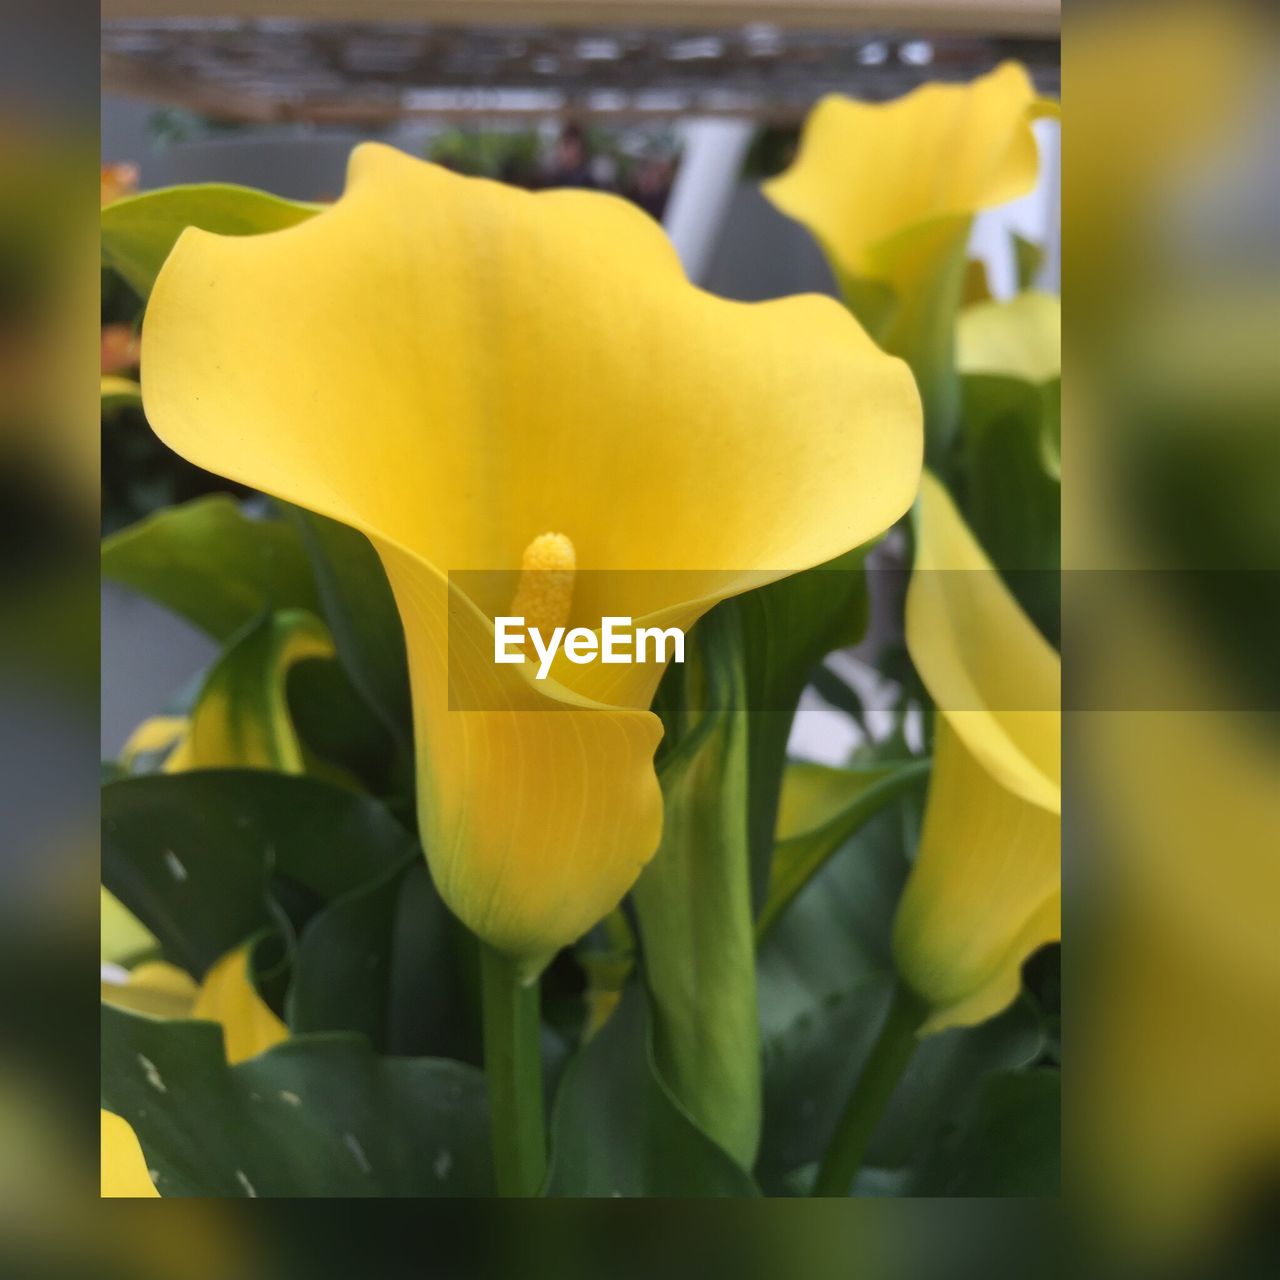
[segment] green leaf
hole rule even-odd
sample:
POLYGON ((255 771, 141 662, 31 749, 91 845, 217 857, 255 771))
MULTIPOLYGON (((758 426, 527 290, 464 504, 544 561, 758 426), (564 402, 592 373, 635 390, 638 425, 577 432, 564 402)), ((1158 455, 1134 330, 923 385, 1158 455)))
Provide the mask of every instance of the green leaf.
POLYGON ((868 606, 864 561, 869 547, 860 548, 823 565, 749 593, 730 605, 740 610, 745 674, 745 705, 749 710, 749 773, 748 788, 751 890, 753 909, 758 912, 767 900, 779 794, 786 760, 786 746, 801 694, 815 665, 832 650, 858 641, 866 627, 868 606))
POLYGON ((837 1122, 873 1046, 895 985, 891 972, 875 972, 837 996, 799 1014, 787 1028, 766 1038, 764 1046, 764 1126, 756 1174, 766 1194, 794 1194, 794 1172, 819 1161, 828 1147, 837 1122))
POLYGON ((320 602, 306 554, 295 531, 281 520, 249 518, 234 500, 224 495, 214 495, 164 510, 104 540, 102 547, 102 575, 158 602, 218 640, 227 641, 266 609, 302 608, 318 614, 320 602))
POLYGON ((104 1005, 102 1011, 102 1103, 133 1126, 162 1196, 268 1197, 477 1196, 492 1194, 484 1080, 475 1068, 437 1059, 381 1058, 358 1036, 313 1036, 294 1039, 234 1068, 224 1062, 221 1029, 214 1023, 157 1021, 104 1005))
POLYGON ((825 863, 856 831, 911 786, 921 783, 931 768, 929 760, 912 760, 901 763, 854 769, 839 769, 816 764, 796 763, 789 766, 784 781, 778 840, 772 861, 769 895, 757 921, 757 938, 762 937, 773 926, 794 898, 825 863))
POLYGON ((860 727, 864 726, 866 712, 860 694, 834 671, 820 661, 810 674, 808 685, 831 707, 845 712, 860 727))
POLYGON ((1026 1068, 1040 1057, 1046 1044, 1043 1024, 1033 1004, 1023 996, 996 1018, 975 1027, 949 1030, 923 1039, 888 1107, 868 1152, 868 1163, 887 1168, 901 1168, 919 1160, 939 1134, 968 1115, 991 1073, 1026 1068))
POLYGON ((874 279, 859 279, 842 275, 839 284, 846 303, 883 350, 908 362, 920 390, 924 417, 926 462, 937 469, 948 456, 956 433, 960 397, 955 364, 955 321, 965 290, 968 264, 966 254, 973 219, 971 213, 936 217, 910 226, 880 242, 873 251, 878 269, 874 279))
POLYGON ((1045 259, 1045 252, 1043 246, 1013 231, 1011 237, 1015 263, 1018 291, 1022 292, 1032 289, 1045 259))
POLYGON ((758 1194, 750 1177, 692 1121, 665 1086, 654 1063, 644 991, 633 983, 609 1021, 570 1061, 563 1075, 552 1118, 551 1157, 546 1194, 554 1196, 627 1197, 634 1196, 752 1196, 758 1194))
POLYGON ((421 861, 413 858, 335 900, 313 918, 301 933, 294 958, 294 977, 288 1004, 288 1023, 295 1032, 349 1031, 362 1033, 380 1052, 388 1049, 392 945, 403 880, 409 867, 421 861))
POLYGON ((405 830, 373 799, 309 778, 248 770, 200 772, 127 778, 102 788, 102 876, 104 884, 159 940, 167 958, 197 976, 244 939, 279 922, 271 906, 274 882, 282 879, 321 905, 401 864, 418 847, 405 830))
POLYGON ((1056 481, 1061 482, 1061 377, 1051 380, 1040 387, 1043 408, 1042 419, 1042 454, 1045 470, 1056 481))
POLYGON ((379 1051, 402 1055, 430 1055, 481 1061, 474 993, 468 983, 464 956, 459 953, 461 927, 449 914, 432 883, 423 858, 413 853, 407 862, 346 893, 316 913, 302 931, 295 954, 288 1021, 294 1031, 355 1031, 364 1034, 379 1051))
POLYGON ((1020 1073, 1005 1072, 986 1079, 971 1120, 937 1151, 933 1159, 912 1183, 907 1194, 926 1196, 1055 1197, 1061 1193, 1061 1072, 1042 1068, 1020 1073))
MULTIPOLYGON (((765 1044, 766 1121, 757 1173, 766 1191, 784 1193, 794 1186, 794 1172, 819 1160, 826 1149, 837 1121, 863 1069, 892 993, 893 975, 880 972, 801 1016, 765 1044)), ((966 1120, 991 1073, 1026 1066, 1039 1055, 1044 1036, 1031 1005, 1021 1001, 1006 1013, 981 1027, 951 1031, 924 1039, 919 1045, 880 1122, 867 1154, 868 1167, 894 1171, 918 1168, 950 1128, 966 1120)))
POLYGON ((289 672, 286 687, 289 715, 308 764, 307 771, 347 785, 359 784, 395 805, 396 816, 412 826, 413 818, 411 787, 401 793, 404 780, 397 768, 399 760, 398 745, 381 718, 355 688, 340 661, 308 661, 297 664, 289 672))
POLYGON ((752 1165, 759 1136, 760 1088, 753 931, 749 881, 747 810, 748 751, 739 614, 731 601, 708 614, 693 631, 682 676, 686 712, 701 716, 660 764, 665 817, 661 845, 632 892, 641 934, 645 977, 653 1004, 655 1055, 662 1076, 696 1123, 744 1167, 752 1165))
POLYGON ((149 296, 157 275, 182 231, 190 225, 225 236, 252 235, 288 228, 314 216, 322 206, 288 201, 261 191, 225 184, 201 184, 160 189, 117 201, 103 208, 101 216, 102 253, 105 264, 117 270, 144 300, 149 296))
POLYGON ((892 970, 891 932, 894 913, 909 867, 903 843, 903 816, 910 793, 906 793, 858 830, 808 882, 760 942, 758 961, 761 1029, 766 1043, 788 1029, 802 1015, 814 1011, 863 980, 892 970))
POLYGON ((324 603, 324 612, 342 662, 356 687, 387 725, 404 743, 411 740, 411 709, 407 660, 402 623, 381 561, 367 538, 358 531, 299 507, 285 508, 305 547, 324 603))
POLYGON ((1055 470, 1060 381, 1040 386, 1022 380, 994 375, 968 375, 964 380, 964 511, 971 528, 1023 607, 1050 641, 1057 645, 1060 633, 1061 482, 1059 462, 1055 470))

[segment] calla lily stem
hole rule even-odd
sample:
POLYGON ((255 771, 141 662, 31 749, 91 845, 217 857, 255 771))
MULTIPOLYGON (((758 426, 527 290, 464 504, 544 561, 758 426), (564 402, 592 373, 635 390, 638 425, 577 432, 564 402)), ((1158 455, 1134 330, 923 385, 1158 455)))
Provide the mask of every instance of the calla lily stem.
POLYGON ((546 1137, 544 1124, 538 982, 525 983, 514 960, 481 943, 484 1055, 490 1107, 492 1147, 498 1194, 502 1196, 529 1197, 538 1195, 546 1174, 546 1137))
POLYGON ((847 1197, 854 1178, 862 1165, 870 1142, 896 1088, 917 1047, 917 1034, 926 1012, 920 1000, 902 984, 898 982, 888 1012, 875 1044, 839 1121, 811 1193, 814 1197, 847 1197))

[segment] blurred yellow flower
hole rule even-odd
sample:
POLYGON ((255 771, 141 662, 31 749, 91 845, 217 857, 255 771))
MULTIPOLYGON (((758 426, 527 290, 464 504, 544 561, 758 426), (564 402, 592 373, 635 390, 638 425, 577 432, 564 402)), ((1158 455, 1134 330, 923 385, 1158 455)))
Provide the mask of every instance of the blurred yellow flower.
POLYGON ((105 1110, 100 1110, 100 1155, 101 1197, 106 1198, 160 1198, 152 1181, 137 1137, 130 1125, 121 1117, 105 1110))
POLYGON ((334 206, 286 232, 230 239, 186 230, 156 281, 143 331, 143 389, 148 417, 161 438, 190 461, 356 527, 370 537, 386 568, 406 631, 414 702, 420 823, 428 859, 444 899, 477 935, 530 966, 581 935, 621 900, 658 844, 663 812, 652 760, 662 727, 647 708, 662 670, 656 665, 556 665, 549 680, 534 682, 530 665, 493 664, 493 616, 507 612, 524 553, 551 532, 572 591, 553 593, 561 621, 597 627, 606 613, 640 624, 687 627, 718 600, 829 559, 883 531, 909 506, 920 470, 920 404, 905 366, 886 358, 835 303, 813 296, 751 306, 721 301, 688 286, 671 246, 651 219, 617 198, 572 190, 532 194, 453 174, 372 143, 353 153, 346 193, 334 206), (500 571, 461 587, 462 570, 500 571))
POLYGON ((100 887, 100 958, 102 962, 122 963, 132 956, 152 949, 157 946, 156 940, 148 929, 104 887, 100 887))
POLYGON ((214 1021, 222 1027, 227 1059, 231 1065, 252 1058, 288 1038, 287 1028, 258 995, 248 971, 249 947, 244 945, 229 952, 213 964, 199 985, 184 971, 163 961, 144 962, 128 972, 123 981, 102 980, 101 995, 105 1002, 156 1018, 214 1021))
POLYGON ((966 252, 973 215, 1027 193, 1037 181, 1039 161, 1032 121, 1057 110, 1055 105, 1039 98, 1024 68, 1010 61, 967 85, 930 83, 888 103, 866 103, 831 94, 821 99, 806 120, 797 156, 788 170, 764 185, 764 192, 778 208, 807 227, 820 242, 848 304, 884 349, 907 359, 920 382, 930 434, 947 430, 956 408, 952 378, 953 328, 966 283, 966 252))
POLYGON ((1053 295, 1036 291, 1026 291, 1006 300, 987 300, 978 302, 962 311, 957 322, 956 365, 961 374, 996 375, 1017 378, 1037 385, 1047 382, 1061 375, 1061 300, 1053 295))
POLYGON ((1040 946, 1060 937, 1061 714, 1059 657, 1023 613, 969 531, 941 484, 926 472, 920 494, 916 560, 907 602, 906 639, 913 661, 937 708, 933 770, 918 855, 900 903, 894 929, 894 955, 901 977, 931 1008, 924 1031, 983 1022, 1007 1006, 1018 994, 1021 963, 1040 946))
MULTIPOLYGON (((1276 905, 1280 900, 1280 746, 1267 713, 1247 707, 1210 629, 1169 587, 1177 574, 1127 572, 1124 588, 1105 609, 1108 642, 1092 688, 1100 709, 1079 717, 1081 777, 1090 797, 1091 832, 1107 908, 1092 919, 1089 1022, 1080 1064, 1090 1102, 1078 1152, 1091 1171, 1099 1206, 1129 1230, 1166 1249, 1184 1249, 1189 1241, 1231 1219, 1241 1196, 1280 1159, 1280 1026, 1259 1012, 1280 1006, 1280 949, 1276 945, 1276 905)), ((1113 555, 1142 553, 1120 541, 1112 541, 1113 555)))

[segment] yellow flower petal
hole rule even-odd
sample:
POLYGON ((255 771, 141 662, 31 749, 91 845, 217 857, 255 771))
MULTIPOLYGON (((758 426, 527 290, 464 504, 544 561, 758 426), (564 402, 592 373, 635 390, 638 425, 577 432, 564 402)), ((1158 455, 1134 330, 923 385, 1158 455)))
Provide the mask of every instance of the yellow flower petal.
POLYGON ((906 639, 913 661, 938 709, 984 767, 1003 787, 1053 812, 1060 812, 1060 658, 1021 609, 991 564, 940 483, 927 471, 922 478, 915 564, 906 607, 906 639))
POLYGON ((178 1019, 191 1017, 193 1005, 197 995, 197 984, 185 971, 165 962, 154 961, 138 965, 128 972, 126 980, 122 982, 102 981, 101 998, 106 1003, 161 1019, 178 1019))
POLYGON ((936 730, 934 766, 919 851, 895 920, 894 951, 900 973, 913 990, 928 1000, 933 1011, 924 1029, 930 1031, 985 1021, 1006 1007, 1017 996, 1022 962, 1038 947, 1060 936, 1060 822, 1056 815, 1024 800, 996 783, 942 718, 936 730))
POLYGON ((256 1056, 288 1038, 288 1029, 258 995, 248 971, 249 947, 243 946, 222 957, 209 970, 200 987, 190 1013, 192 1018, 217 1022, 222 1026, 228 1063, 234 1064, 256 1056))
POLYGON ((122 1118, 106 1110, 101 1110, 101 1147, 100 1152, 101 1174, 101 1196, 105 1198, 160 1198, 152 1181, 138 1139, 129 1124, 122 1118))
POLYGON ((189 731, 190 717, 161 715, 147 718, 130 735, 120 752, 119 763, 126 769, 132 767, 138 757, 168 750, 176 746, 189 731))
POLYGON ((651 762, 661 726, 647 710, 661 667, 557 664, 551 680, 534 684, 529 667, 493 665, 492 618, 509 607, 524 548, 548 530, 564 534, 577 553, 572 623, 596 625, 605 614, 686 626, 722 597, 827 560, 884 530, 911 502, 921 461, 919 403, 906 368, 882 355, 836 303, 813 296, 751 306, 720 301, 687 285, 671 247, 652 220, 616 198, 571 190, 532 195, 446 171, 372 143, 353 153, 346 193, 333 207, 287 232, 230 239, 187 230, 157 280, 143 330, 143 387, 148 416, 161 438, 191 461, 362 529, 382 556, 406 628, 418 740, 420 818, 431 868, 449 905, 480 936, 510 953, 535 959, 580 936, 624 895, 658 844, 662 806, 651 762), (492 571, 463 590, 459 573, 492 571))
POLYGON ((147 928, 113 895, 104 887, 100 887, 100 958, 103 962, 120 963, 139 953, 150 950, 157 945, 156 940, 147 928))
POLYGON ((1060 663, 985 558, 940 484, 926 473, 922 487, 916 563, 908 596, 906 630, 909 651, 937 708, 934 764, 919 851, 894 922, 894 955, 902 977, 932 1008, 925 1031, 985 1021, 1017 996, 1022 962, 1038 947, 1060 937, 1060 663))
POLYGON ((1006 301, 986 301, 975 304, 962 312, 957 325, 957 367, 961 373, 1003 375, 1038 384, 1049 381, 1061 374, 1061 301, 1056 296, 1028 290, 1006 301))

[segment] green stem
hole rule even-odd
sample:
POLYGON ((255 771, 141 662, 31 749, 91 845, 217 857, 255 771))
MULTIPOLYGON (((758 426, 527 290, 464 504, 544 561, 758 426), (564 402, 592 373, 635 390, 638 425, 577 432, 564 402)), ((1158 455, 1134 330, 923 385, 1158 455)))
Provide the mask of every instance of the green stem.
POLYGON ((916 1034, 923 1020, 924 1010, 919 1000, 899 982, 877 1040, 840 1119, 819 1171, 811 1195, 818 1197, 845 1197, 864 1160, 867 1149, 896 1087, 915 1051, 918 1042, 916 1034))
POLYGON ((484 1052, 491 1121, 491 1136, 498 1195, 521 1197, 538 1195, 546 1174, 546 1140, 543 1115, 540 1036, 539 985, 522 981, 515 961, 482 943, 481 950, 484 1052))

